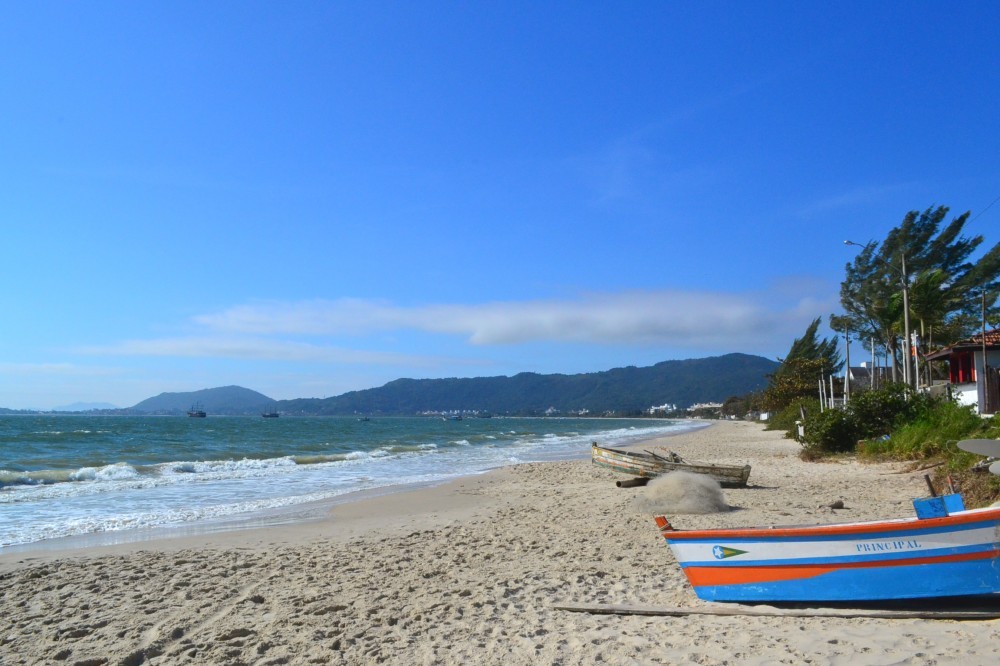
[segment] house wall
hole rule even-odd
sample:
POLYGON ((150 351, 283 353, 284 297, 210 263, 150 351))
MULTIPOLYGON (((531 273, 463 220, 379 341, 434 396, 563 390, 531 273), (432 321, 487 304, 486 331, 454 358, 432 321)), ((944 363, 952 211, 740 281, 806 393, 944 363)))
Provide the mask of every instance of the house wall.
POLYGON ((952 384, 952 395, 959 405, 966 406, 978 406, 980 400, 978 384, 973 383, 968 383, 964 384, 952 384))
MULTIPOLYGON (((975 352, 975 369, 977 381, 975 386, 976 390, 976 394, 975 405, 986 405, 985 394, 985 386, 981 379, 984 375, 983 362, 983 355, 981 351, 975 352)), ((1000 350, 994 349, 988 349, 986 355, 988 365, 992 368, 1000 367, 1000 350)), ((977 410, 982 414, 982 409, 977 410)))

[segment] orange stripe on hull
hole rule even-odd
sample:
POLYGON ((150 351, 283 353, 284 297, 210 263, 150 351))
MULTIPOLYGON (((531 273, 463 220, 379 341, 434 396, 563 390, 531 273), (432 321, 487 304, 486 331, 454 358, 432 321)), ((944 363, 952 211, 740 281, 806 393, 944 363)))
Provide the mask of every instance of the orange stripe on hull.
POLYGON ((683 569, 693 587, 749 584, 813 578, 833 571, 849 569, 910 566, 925 564, 938 564, 996 558, 1000 555, 1000 551, 994 549, 988 551, 955 555, 905 559, 856 562, 836 564, 777 565, 739 566, 690 566, 683 569))

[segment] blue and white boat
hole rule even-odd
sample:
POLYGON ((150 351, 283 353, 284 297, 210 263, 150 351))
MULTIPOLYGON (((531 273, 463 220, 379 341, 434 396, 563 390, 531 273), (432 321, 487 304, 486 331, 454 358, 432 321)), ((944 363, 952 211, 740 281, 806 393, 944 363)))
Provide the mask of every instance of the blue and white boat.
POLYGON ((699 598, 711 601, 746 602, 883 601, 916 598, 937 598, 1000 593, 1000 506, 966 511, 960 495, 950 495, 913 501, 918 516, 904 519, 831 525, 697 530, 675 530, 664 516, 657 516, 656 523, 699 598))

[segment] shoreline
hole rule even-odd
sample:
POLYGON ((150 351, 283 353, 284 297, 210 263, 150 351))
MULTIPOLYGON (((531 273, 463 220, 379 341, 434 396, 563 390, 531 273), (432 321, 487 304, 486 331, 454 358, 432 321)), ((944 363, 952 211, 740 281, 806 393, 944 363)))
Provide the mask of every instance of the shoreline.
MULTIPOLYGON (((305 523, 7 560, 0 556, 0 622, 5 623, 0 661, 11 664, 64 663, 380 663, 691 663, 710 664, 985 663, 1000 656, 1000 621, 972 622, 833 618, 596 616, 555 610, 565 604, 612 604, 693 607, 706 605, 696 598, 648 513, 636 508, 645 488, 618 489, 613 482, 623 476, 581 460, 516 465, 430 487, 339 504, 320 519, 305 523)), ((925 494, 922 476, 896 465, 862 465, 854 461, 806 463, 798 459, 799 445, 754 423, 719 422, 703 428, 651 440, 686 457, 752 464, 749 487, 723 490, 732 512, 670 516, 678 528, 845 522, 912 516, 911 499, 925 494), (828 508, 836 500, 844 501, 844 511, 828 508)))
MULTIPOLYGON (((536 419, 519 427, 511 423, 444 424, 435 420, 408 418, 393 424, 372 425, 349 423, 328 427, 319 419, 302 419, 278 429, 242 424, 183 432, 182 440, 192 440, 194 449, 152 445, 149 456, 119 448, 118 437, 139 436, 148 429, 169 440, 172 431, 142 420, 122 431, 87 420, 87 428, 60 423, 35 425, 36 429, 93 438, 92 446, 81 446, 79 454, 61 452, 58 445, 42 449, 34 471, 5 472, 0 482, 5 509, 0 519, 0 553, 77 547, 157 539, 172 535, 206 533, 288 522, 312 510, 366 496, 358 492, 399 492, 412 484, 439 483, 519 462, 573 459, 588 456, 590 438, 622 443, 655 437, 669 430, 696 427, 705 423, 672 419, 622 420, 536 419), (235 438, 247 442, 238 452, 212 448, 235 438), (340 443, 325 443, 328 436, 340 443)), ((21 469, 15 446, 5 457, 12 469, 21 469)))
MULTIPOLYGON (((239 535, 225 536, 229 532, 242 533, 247 531, 252 539, 261 530, 283 529, 295 531, 296 526, 330 520, 337 508, 344 504, 372 502, 383 496, 409 493, 477 478, 510 467, 526 463, 513 463, 474 474, 468 474, 449 479, 408 483, 356 490, 325 499, 269 509, 245 515, 238 515, 177 525, 98 532, 54 538, 0 547, 0 573, 11 568, 21 561, 59 558, 64 554, 81 555, 91 552, 103 554, 113 552, 117 548, 155 548, 174 549, 185 546, 187 542, 228 544, 240 541, 239 535), (172 546, 170 542, 180 540, 172 546)), ((703 426, 695 426, 679 431, 622 445, 623 448, 649 446, 659 441, 711 427, 712 421, 703 426)), ((580 453, 578 459, 589 459, 589 450, 580 453)), ((354 515, 349 510, 343 515, 354 515)))

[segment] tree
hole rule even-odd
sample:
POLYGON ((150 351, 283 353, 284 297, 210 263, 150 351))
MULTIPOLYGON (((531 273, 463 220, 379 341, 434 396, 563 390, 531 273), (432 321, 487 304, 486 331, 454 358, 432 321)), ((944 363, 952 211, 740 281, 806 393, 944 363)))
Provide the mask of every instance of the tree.
POLYGON ((904 310, 901 297, 904 283, 909 294, 910 314, 921 327, 932 326, 937 342, 947 344, 972 334, 975 330, 972 325, 983 294, 987 294, 988 308, 994 308, 1000 288, 1000 242, 973 263, 968 257, 984 242, 982 235, 968 238, 961 235, 970 213, 964 213, 942 227, 949 208, 941 206, 908 213, 899 226, 891 229, 882 243, 870 241, 846 267, 846 276, 841 285, 841 300, 847 325, 864 341, 874 337, 892 358, 894 379, 896 375, 904 310))
MULTIPOLYGON (((826 375, 832 374, 843 368, 843 362, 840 355, 836 338, 819 339, 818 330, 822 318, 815 318, 807 328, 802 337, 794 340, 788 354, 781 362, 785 364, 801 359, 815 361, 820 361, 820 370, 826 375)), ((781 365, 775 374, 779 374, 783 371, 781 365)))
POLYGON ((767 410, 778 410, 790 404, 794 399, 815 395, 820 381, 823 377, 832 375, 843 368, 843 362, 839 353, 836 338, 820 339, 817 332, 822 318, 815 318, 807 328, 802 337, 794 340, 788 353, 774 373, 769 376, 769 384, 764 393, 763 403, 767 410))
POLYGON ((745 416, 750 409, 750 400, 745 396, 730 396, 723 404, 721 410, 722 415, 728 417, 734 417, 741 418, 745 416))

